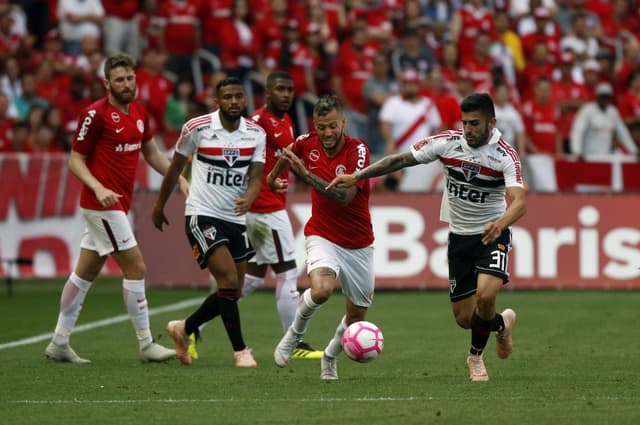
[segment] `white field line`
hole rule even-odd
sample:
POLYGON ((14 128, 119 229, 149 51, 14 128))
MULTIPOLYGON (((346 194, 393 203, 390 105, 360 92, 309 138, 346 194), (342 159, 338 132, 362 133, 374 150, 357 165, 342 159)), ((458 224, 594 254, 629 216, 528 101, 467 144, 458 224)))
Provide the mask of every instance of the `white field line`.
MULTIPOLYGON (((160 404, 173 403, 182 404, 186 403, 201 404, 235 403, 260 402, 266 402, 266 399, 221 398, 219 399, 156 399, 88 400, 75 399, 59 400, 8 400, 0 404, 48 405, 80 404, 109 405, 115 405, 120 404, 124 405, 139 404, 160 404)), ((268 400, 268 402, 308 402, 312 403, 323 402, 397 402, 423 401, 454 400, 459 399, 455 397, 439 396, 408 396, 405 397, 329 397, 290 399, 282 399, 268 400)), ((578 397, 562 399, 566 401, 637 401, 638 397, 597 396, 593 397, 577 396, 578 397)), ((545 396, 527 396, 523 397, 508 397, 508 400, 512 400, 549 401, 545 396)), ((465 400, 473 399, 480 400, 487 400, 486 396, 481 397, 464 397, 465 400)))
MULTIPOLYGON (((73 334, 111 325, 129 320, 129 316, 125 314, 109 318, 88 323, 78 326, 74 329, 73 334)), ((149 316, 170 312, 200 304, 203 300, 203 298, 193 298, 176 303, 149 309, 149 316)), ((0 350, 12 348, 36 343, 52 339, 53 333, 49 333, 41 334, 23 339, 0 344, 0 350)))

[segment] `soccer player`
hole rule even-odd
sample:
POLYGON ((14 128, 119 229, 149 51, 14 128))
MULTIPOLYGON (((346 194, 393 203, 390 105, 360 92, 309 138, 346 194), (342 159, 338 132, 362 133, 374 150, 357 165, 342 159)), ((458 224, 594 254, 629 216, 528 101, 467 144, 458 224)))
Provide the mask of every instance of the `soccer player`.
POLYGON ((152 214, 153 223, 160 231, 164 223, 169 224, 164 212, 164 207, 184 167, 192 156, 191 186, 185 209, 187 236, 194 256, 202 269, 207 268, 217 282, 217 290, 208 296, 199 308, 185 320, 170 321, 167 325, 167 332, 175 340, 177 357, 185 366, 193 362, 188 349, 190 335, 198 332, 198 326, 220 315, 234 352, 236 367, 253 367, 257 365, 243 338, 237 301, 240 296, 247 260, 255 253, 246 236, 246 214, 259 193, 265 158, 265 131, 252 121, 243 119, 242 114, 246 106, 246 100, 242 82, 233 76, 220 80, 216 86, 216 96, 219 106, 217 111, 191 119, 184 126, 176 144, 175 154, 164 178, 152 214))
POLYGON ((387 156, 361 171, 336 177, 327 190, 352 187, 367 179, 419 164, 438 160, 443 164, 446 177, 446 188, 441 205, 441 219, 450 225, 448 253, 450 297, 454 316, 458 325, 465 329, 471 329, 471 346, 467 358, 470 380, 486 382, 489 378, 483 360, 483 353, 491 331, 496 333, 496 350, 499 358, 506 358, 512 353, 512 332, 516 317, 514 310, 508 309, 496 314, 495 306, 497 294, 501 287, 508 282, 508 254, 511 248, 511 225, 525 214, 526 206, 520 162, 516 151, 504 140, 496 127, 494 105, 490 96, 484 93, 469 95, 461 101, 463 130, 445 132, 419 140, 406 152, 387 156), (507 207, 505 192, 510 201, 507 207))
MULTIPOLYGON (((286 209, 286 193, 282 192, 278 193, 271 191, 266 181, 266 176, 274 167, 282 151, 295 141, 292 121, 288 113, 293 99, 294 85, 291 75, 284 71, 274 71, 268 75, 266 82, 265 105, 253 113, 250 118, 261 126, 266 132, 266 161, 260 193, 247 214, 247 235, 257 254, 248 262, 242 293, 243 298, 263 286, 268 265, 274 270, 276 281, 276 305, 284 331, 293 323, 299 299, 297 287, 298 272, 295 260, 295 243, 293 231, 286 209)), ((316 351, 306 342, 300 340, 293 353, 293 359, 320 359, 323 351, 316 351)), ((284 171, 279 177, 286 180, 288 172, 284 171)))
MULTIPOLYGON (((127 55, 115 54, 107 59, 104 66, 106 97, 90 105, 80 117, 69 157, 69 169, 84 185, 81 192, 80 205, 86 227, 81 243, 80 254, 75 269, 64 286, 61 297, 58 320, 52 340, 45 350, 46 357, 57 361, 76 363, 89 363, 87 359, 81 358, 69 345, 69 337, 75 325, 87 293, 104 264, 108 255, 112 256, 122 270, 124 301, 138 340, 141 358, 145 361, 162 361, 175 357, 175 352, 153 342, 149 324, 147 301, 145 294, 145 267, 144 260, 126 215, 130 207, 139 154, 141 150, 146 160, 158 173, 164 174, 169 166, 169 161, 158 149, 152 137, 148 123, 147 114, 141 103, 135 101, 136 89, 135 60, 127 55)), ((186 194, 189 190, 187 180, 180 179, 181 190, 186 194)))
POLYGON ((321 361, 321 380, 337 380, 337 357, 342 351, 341 340, 346 327, 354 322, 363 320, 372 301, 374 289, 373 254, 373 233, 368 204, 370 191, 368 182, 361 182, 351 187, 326 189, 330 181, 340 174, 358 172, 369 164, 369 150, 364 142, 344 134, 345 119, 343 110, 335 96, 325 95, 314 105, 313 118, 316 131, 301 136, 285 150, 267 178, 270 188, 278 192, 286 191, 288 187, 287 181, 279 177, 287 166, 303 181, 312 186, 312 214, 304 229, 307 255, 307 272, 312 286, 302 294, 293 323, 287 330, 275 349, 274 360, 281 368, 288 364, 298 343, 302 338, 314 313, 329 299, 336 284, 340 281, 346 300, 346 314, 338 324, 335 334, 325 349, 321 361))

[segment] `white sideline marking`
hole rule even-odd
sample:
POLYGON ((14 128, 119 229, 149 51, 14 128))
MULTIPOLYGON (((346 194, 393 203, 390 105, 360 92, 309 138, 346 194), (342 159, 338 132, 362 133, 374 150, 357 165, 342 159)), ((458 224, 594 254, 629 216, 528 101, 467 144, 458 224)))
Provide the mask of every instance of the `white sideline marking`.
MULTIPOLYGON (((125 314, 109 318, 88 323, 78 326, 74 329, 73 334, 111 325, 129 320, 129 316, 125 314)), ((165 313, 200 304, 203 300, 203 298, 194 298, 176 303, 149 309, 149 316, 165 313)), ((52 331, 49 333, 36 335, 28 338, 23 339, 0 344, 0 350, 22 346, 49 340, 53 335, 52 331)))
MULTIPOLYGON (((120 404, 173 403, 208 403, 212 404, 221 403, 231 403, 238 402, 243 403, 264 401, 264 399, 257 399, 251 400, 239 398, 227 398, 225 399, 149 399, 133 400, 129 399, 117 400, 82 400, 78 399, 60 400, 9 400, 5 402, 8 404, 22 404, 29 405, 33 404, 48 405, 75 404, 120 404)), ((269 400, 273 402, 335 402, 399 402, 416 401, 457 400, 457 398, 434 396, 410 396, 406 397, 366 397, 338 398, 340 397, 328 398, 323 397, 317 398, 285 399, 269 400)), ((585 397, 579 396, 575 398, 567 398, 568 401, 585 400, 618 401, 632 401, 637 400, 637 397, 615 397, 610 396, 596 397, 585 397)), ((509 400, 547 400, 546 396, 534 397, 508 397, 509 400)), ((487 400, 487 397, 465 397, 465 400, 473 399, 480 400, 487 400)))

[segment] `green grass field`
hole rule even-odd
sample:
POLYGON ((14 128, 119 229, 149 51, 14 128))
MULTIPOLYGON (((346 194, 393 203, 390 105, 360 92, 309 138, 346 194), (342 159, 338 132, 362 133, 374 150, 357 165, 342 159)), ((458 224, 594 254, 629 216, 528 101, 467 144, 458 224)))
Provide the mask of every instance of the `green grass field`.
MULTIPOLYGON (((485 383, 468 383, 465 359, 470 334, 458 328, 453 321, 446 292, 379 292, 367 318, 380 326, 385 335, 385 351, 374 363, 358 364, 341 356, 339 363, 340 381, 327 383, 319 380, 319 361, 297 360, 282 370, 273 363, 272 352, 281 334, 272 291, 259 292, 240 303, 245 338, 260 365, 254 370, 236 370, 228 340, 218 318, 204 330, 199 359, 187 368, 176 360, 163 364, 141 364, 131 325, 127 320, 74 334, 71 343, 79 354, 92 360, 90 365, 58 364, 45 359, 43 352, 49 339, 10 348, 7 343, 52 332, 56 320, 61 281, 16 282, 14 296, 10 298, 0 289, 0 424, 333 424, 581 424, 640 424, 640 293, 618 292, 505 292, 498 297, 498 309, 511 305, 518 313, 513 354, 507 361, 496 358, 492 337, 484 358, 492 381, 485 383)), ((91 290, 78 324, 82 325, 125 314, 119 282, 102 278, 91 290)), ((321 349, 332 335, 345 303, 338 292, 315 316, 305 340, 321 349)), ((207 293, 193 290, 149 290, 148 295, 151 310, 186 300, 201 300, 207 293)), ((172 345, 163 328, 168 320, 185 317, 194 306, 151 315, 152 330, 162 344, 172 345)))

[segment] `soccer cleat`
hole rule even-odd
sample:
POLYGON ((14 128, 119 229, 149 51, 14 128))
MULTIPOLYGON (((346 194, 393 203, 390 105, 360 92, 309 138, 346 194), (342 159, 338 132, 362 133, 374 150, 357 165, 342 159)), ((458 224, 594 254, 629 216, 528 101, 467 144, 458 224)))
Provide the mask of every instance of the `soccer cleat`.
POLYGON ((289 362, 292 356, 294 350, 301 338, 300 336, 296 335, 291 327, 289 327, 280 341, 276 347, 274 353, 274 359, 276 364, 280 367, 285 367, 289 362))
POLYGON ((195 334, 191 334, 190 336, 189 334, 189 339, 188 352, 192 359, 196 360, 200 357, 197 351, 197 343, 195 334))
POLYGON ((512 352, 513 347, 512 336, 512 332, 516 319, 516 314, 514 310, 510 309, 505 309, 502 313, 504 324, 504 329, 500 332, 496 332, 496 351, 499 358, 504 359, 508 357, 512 352))
POLYGON ((57 345, 52 342, 48 344, 45 350, 46 357, 52 360, 60 362, 64 362, 78 364, 84 364, 91 363, 91 361, 87 359, 81 358, 68 344, 62 345, 57 345))
POLYGON ((140 356, 143 362, 162 362, 176 357, 176 351, 165 347, 159 344, 152 342, 140 350, 140 356))
POLYGON ((469 376, 471 381, 475 382, 479 382, 488 381, 489 377, 484 364, 482 354, 478 355, 469 354, 466 361, 469 371, 469 376))
POLYGON ((337 367, 337 358, 329 357, 324 354, 321 358, 321 380, 338 380, 337 367))
POLYGON ((189 337, 185 331, 185 320, 176 320, 168 322, 166 329, 167 333, 172 337, 176 345, 176 356, 182 364, 188 365, 192 363, 192 360, 188 350, 189 342, 189 337))
POLYGON ((252 355, 252 350, 247 347, 240 351, 234 352, 235 362, 235 366, 244 368, 251 367, 258 367, 256 362, 252 355))
POLYGON ((307 343, 303 341, 299 341, 295 348, 293 352, 292 359, 321 359, 323 355, 323 351, 315 350, 307 343))

